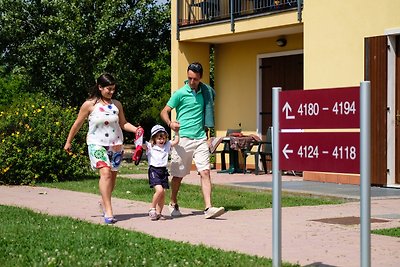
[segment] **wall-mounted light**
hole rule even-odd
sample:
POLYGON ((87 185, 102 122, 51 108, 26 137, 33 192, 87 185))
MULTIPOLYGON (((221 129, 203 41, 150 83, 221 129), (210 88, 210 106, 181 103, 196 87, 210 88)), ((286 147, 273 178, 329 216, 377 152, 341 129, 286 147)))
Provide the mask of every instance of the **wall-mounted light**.
POLYGON ((282 47, 286 46, 287 42, 286 38, 281 37, 283 38, 278 38, 276 41, 277 46, 282 47))

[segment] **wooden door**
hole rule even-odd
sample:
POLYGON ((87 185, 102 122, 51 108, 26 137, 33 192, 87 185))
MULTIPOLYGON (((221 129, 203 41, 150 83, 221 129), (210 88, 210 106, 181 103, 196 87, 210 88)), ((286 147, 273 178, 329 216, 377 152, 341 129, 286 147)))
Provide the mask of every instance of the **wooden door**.
POLYGON ((395 61, 395 85, 396 105, 395 132, 395 182, 396 184, 400 184, 400 36, 396 36, 396 40, 395 61))
POLYGON ((303 54, 295 54, 297 55, 292 55, 277 57, 263 58, 261 67, 262 87, 261 95, 262 99, 262 105, 260 114, 262 117, 262 128, 261 126, 262 135, 266 135, 268 127, 272 126, 272 87, 282 87, 282 90, 303 90, 303 54))
POLYGON ((371 82, 371 185, 387 185, 387 72, 387 36, 378 36, 376 37, 370 37, 365 39, 365 80, 371 82))

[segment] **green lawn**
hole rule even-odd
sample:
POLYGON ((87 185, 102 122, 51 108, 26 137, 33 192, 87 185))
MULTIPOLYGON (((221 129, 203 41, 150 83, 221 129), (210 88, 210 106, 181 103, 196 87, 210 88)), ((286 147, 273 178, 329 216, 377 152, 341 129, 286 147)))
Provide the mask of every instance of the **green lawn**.
POLYGON ((142 161, 139 165, 136 165, 132 163, 129 163, 123 162, 119 171, 119 174, 147 174, 148 166, 146 161, 142 161))
MULTIPOLYGON (((2 267, 59 266, 174 266, 272 266, 271 259, 253 256, 211 248, 200 245, 191 245, 187 243, 177 242, 159 238, 155 238, 148 235, 111 226, 94 224, 65 217, 59 217, 36 213, 27 209, 0 205, 0 217, 4 219, 0 228, 0 264, 2 267)), ((300 266, 285 263, 281 266, 300 266)))
POLYGON ((400 227, 396 227, 398 228, 389 228, 385 229, 373 230, 371 232, 372 234, 376 234, 389 236, 396 237, 400 237, 400 227))

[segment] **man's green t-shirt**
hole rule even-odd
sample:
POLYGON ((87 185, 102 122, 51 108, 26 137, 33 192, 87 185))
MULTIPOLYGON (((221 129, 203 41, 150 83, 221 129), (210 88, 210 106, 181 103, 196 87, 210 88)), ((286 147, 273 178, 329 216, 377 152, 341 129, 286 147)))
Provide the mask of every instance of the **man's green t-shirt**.
POLYGON ((185 137, 195 139, 201 139, 206 138, 206 134, 204 128, 204 102, 203 95, 201 89, 195 94, 187 83, 184 86, 173 93, 167 104, 167 105, 173 109, 176 109, 177 116, 177 120, 180 124, 180 129, 179 131, 180 137, 185 137))

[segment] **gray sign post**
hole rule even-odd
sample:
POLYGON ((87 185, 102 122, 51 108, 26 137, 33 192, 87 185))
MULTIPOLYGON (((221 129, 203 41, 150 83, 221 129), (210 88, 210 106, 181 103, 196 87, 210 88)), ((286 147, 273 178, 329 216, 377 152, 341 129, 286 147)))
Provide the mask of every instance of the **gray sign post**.
POLYGON ((371 267, 371 256, 370 225, 370 216, 371 210, 370 197, 371 161, 371 136, 370 138, 371 125, 370 121, 371 117, 370 110, 371 106, 370 101, 370 81, 365 81, 360 83, 360 191, 361 189, 360 196, 360 248, 361 248, 360 255, 360 267, 371 267))
POLYGON ((282 180, 279 165, 279 158, 280 154, 279 147, 279 111, 279 94, 282 90, 281 87, 272 87, 272 123, 273 127, 272 136, 272 145, 273 143, 272 156, 273 159, 272 164, 273 183, 272 214, 273 220, 272 224, 273 228, 272 238, 273 242, 272 255, 273 267, 281 267, 281 194, 282 180))

